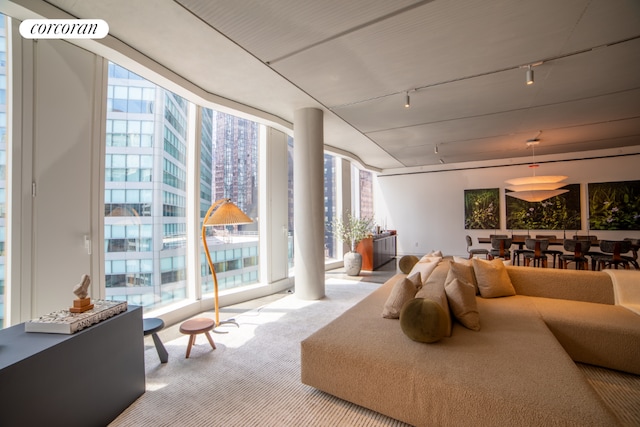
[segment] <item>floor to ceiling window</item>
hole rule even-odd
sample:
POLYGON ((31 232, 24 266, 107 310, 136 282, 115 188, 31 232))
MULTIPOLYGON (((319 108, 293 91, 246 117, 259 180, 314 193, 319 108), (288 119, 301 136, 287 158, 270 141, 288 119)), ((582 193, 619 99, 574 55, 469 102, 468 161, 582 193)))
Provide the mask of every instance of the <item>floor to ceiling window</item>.
MULTIPOLYGON (((228 198, 255 222, 249 224, 229 226, 206 227, 207 242, 218 282, 219 290, 237 288, 258 282, 259 278, 258 203, 258 159, 259 123, 228 114, 202 108, 202 114, 200 176, 200 225, 210 206, 219 199, 228 198)), ((203 294, 213 292, 213 279, 201 244, 200 257, 200 270, 203 294)))
POLYGON ((5 263, 7 246, 6 241, 6 228, 5 224, 8 208, 7 204, 6 191, 8 183, 7 170, 7 142, 6 138, 7 132, 7 63, 7 46, 6 17, 0 13, 0 329, 4 327, 5 323, 5 288, 9 285, 5 282, 6 274, 5 263))
POLYGON ((359 209, 359 214, 361 218, 374 218, 373 188, 373 175, 370 171, 362 170, 356 168, 357 172, 354 176, 358 178, 356 184, 358 187, 358 199, 356 203, 359 209))
POLYGON ((294 157, 293 148, 294 140, 290 135, 287 138, 288 174, 288 227, 287 231, 288 239, 288 246, 287 253, 289 273, 291 275, 293 274, 294 262, 294 197, 293 155, 294 157))
POLYGON ((106 294, 108 298, 122 300, 149 308, 156 308, 187 298, 186 273, 186 154, 188 101, 158 86, 115 64, 110 62, 107 102, 105 177, 105 272, 106 294))
POLYGON ((338 255, 336 250, 337 244, 331 225, 336 217, 337 195, 336 156, 324 153, 324 209, 325 231, 325 259, 336 259, 338 255))
MULTIPOLYGON (((207 228, 207 242, 217 275, 220 290, 235 288, 258 282, 258 163, 259 124, 255 122, 201 107, 201 128, 198 135, 187 135, 189 102, 179 96, 158 86, 115 64, 110 62, 107 107, 107 131, 105 169, 105 273, 107 296, 113 299, 121 299, 153 309, 187 298, 187 216, 188 203, 197 203, 201 223, 210 205, 221 198, 229 198, 253 220, 253 224, 207 228), (189 138, 197 139, 200 146, 200 176, 196 200, 190 200, 187 193, 187 147, 189 138)), ((200 244, 200 273, 202 295, 214 291, 212 278, 203 248, 200 244)))

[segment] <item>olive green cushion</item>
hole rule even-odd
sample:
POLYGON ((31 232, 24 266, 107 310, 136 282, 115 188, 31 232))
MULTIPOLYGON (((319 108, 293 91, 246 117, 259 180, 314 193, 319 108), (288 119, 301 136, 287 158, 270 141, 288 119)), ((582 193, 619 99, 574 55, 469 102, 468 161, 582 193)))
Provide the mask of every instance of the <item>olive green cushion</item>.
POLYGON ((399 260, 398 265, 399 268, 402 273, 407 274, 410 272, 413 267, 419 260, 418 256, 412 255, 405 255, 399 260))
POLYGON ((402 331, 411 339, 418 342, 431 343, 436 342, 443 338, 447 332, 447 322, 446 315, 442 307, 434 301, 427 298, 415 298, 405 303, 400 314, 400 323, 402 331))

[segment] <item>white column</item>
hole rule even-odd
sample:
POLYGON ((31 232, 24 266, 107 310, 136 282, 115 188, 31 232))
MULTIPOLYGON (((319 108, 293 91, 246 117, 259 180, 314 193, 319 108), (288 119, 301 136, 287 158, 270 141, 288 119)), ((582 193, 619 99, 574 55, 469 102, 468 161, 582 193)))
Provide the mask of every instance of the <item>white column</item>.
POLYGON ((294 228, 295 274, 295 293, 300 299, 313 300, 323 298, 325 294, 324 247, 324 186, 323 111, 313 108, 306 108, 295 111, 294 116, 294 228))

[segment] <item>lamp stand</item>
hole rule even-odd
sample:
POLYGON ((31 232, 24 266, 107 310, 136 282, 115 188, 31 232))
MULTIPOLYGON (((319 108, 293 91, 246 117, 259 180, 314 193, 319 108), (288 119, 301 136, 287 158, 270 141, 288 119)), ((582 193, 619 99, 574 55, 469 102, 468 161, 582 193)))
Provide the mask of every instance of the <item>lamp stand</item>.
POLYGON ((208 245, 206 239, 206 226, 204 225, 214 209, 227 199, 221 199, 212 205, 207 212, 203 221, 202 232, 202 239, 205 252, 209 267, 212 273, 214 284, 214 301, 215 323, 213 332, 218 333, 229 333, 217 331, 214 329, 222 324, 233 324, 239 327, 239 324, 233 319, 228 319, 224 321, 219 320, 218 284, 216 272, 210 256, 208 245))

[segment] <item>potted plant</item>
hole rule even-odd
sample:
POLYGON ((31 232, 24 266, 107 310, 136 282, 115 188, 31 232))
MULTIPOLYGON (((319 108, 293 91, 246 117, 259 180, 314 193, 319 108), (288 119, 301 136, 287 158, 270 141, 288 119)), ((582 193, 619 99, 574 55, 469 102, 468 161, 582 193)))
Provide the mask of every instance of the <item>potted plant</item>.
POLYGON ((333 223, 335 235, 341 239, 345 244, 349 245, 350 249, 343 257, 345 271, 347 275, 354 276, 359 275, 362 267, 362 256, 356 251, 356 247, 359 242, 370 235, 373 224, 373 218, 368 217, 358 218, 348 211, 344 220, 337 218, 333 223))

